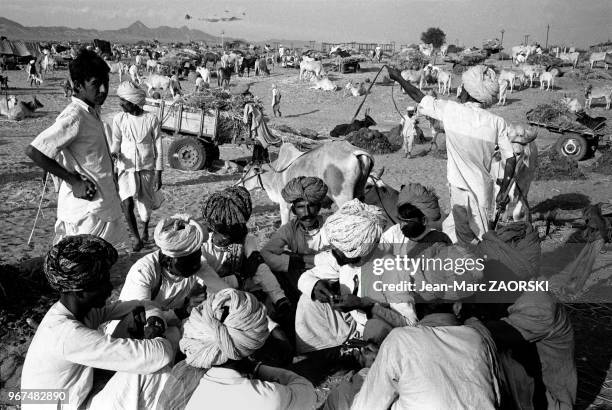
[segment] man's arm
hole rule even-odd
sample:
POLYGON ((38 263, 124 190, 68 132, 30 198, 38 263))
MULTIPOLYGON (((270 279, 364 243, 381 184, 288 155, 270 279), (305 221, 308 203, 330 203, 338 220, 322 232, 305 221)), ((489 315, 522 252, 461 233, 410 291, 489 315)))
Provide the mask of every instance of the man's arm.
POLYGON ((288 239, 287 224, 279 228, 271 237, 269 241, 265 244, 261 250, 261 254, 265 261, 272 270, 278 272, 288 272, 290 263, 290 255, 284 252, 285 248, 288 244, 288 239))
POLYGON ((389 74, 389 78, 399 83, 404 90, 415 102, 420 103, 425 94, 420 90, 416 87, 411 84, 402 77, 400 71, 391 67, 387 66, 387 70, 389 74))
POLYGON ((516 166, 516 158, 517 157, 513 156, 507 159, 504 170, 504 176, 501 182, 500 190, 497 196, 496 201, 499 205, 505 206, 509 200, 508 193, 508 189, 514 177, 516 166))
POLYGON ((154 122, 153 136, 155 147, 155 160, 156 162, 155 166, 156 172, 156 178, 155 189, 158 190, 161 188, 162 184, 163 158, 163 147, 161 130, 161 126, 157 117, 154 122))

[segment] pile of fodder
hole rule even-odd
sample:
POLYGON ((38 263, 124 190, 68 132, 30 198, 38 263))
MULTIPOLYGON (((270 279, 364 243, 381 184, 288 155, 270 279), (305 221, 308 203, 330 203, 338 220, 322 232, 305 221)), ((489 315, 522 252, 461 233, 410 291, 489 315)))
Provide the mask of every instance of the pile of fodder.
POLYGON ((547 67, 562 67, 566 65, 571 65, 571 63, 566 62, 554 56, 547 54, 531 54, 526 60, 526 64, 541 65, 547 67))
POLYGON ((398 65, 400 70, 404 70, 408 69, 413 70, 419 70, 430 62, 430 58, 426 56, 418 50, 406 49, 401 51, 398 56, 398 65))
POLYGON ((550 104, 541 104, 530 110, 526 114, 527 119, 530 121, 536 122, 550 126, 558 127, 561 130, 572 130, 580 132, 587 132, 591 131, 589 128, 577 121, 577 116, 568 110, 567 106, 559 102, 554 102, 550 104))
POLYGON ((392 144, 386 136, 379 131, 366 128, 359 129, 361 130, 350 132, 345 139, 353 145, 366 150, 373 154, 387 154, 398 151, 401 147, 401 145, 392 144))
POLYGON ((557 152, 557 150, 551 147, 547 150, 541 152, 538 156, 538 167, 536 173, 536 180, 547 181, 553 180, 557 181, 570 180, 584 180, 587 178, 580 169, 577 161, 568 158, 557 152))
POLYGON ((612 80, 612 75, 602 70, 592 70, 589 68, 579 68, 573 69, 567 71, 564 76, 578 80, 612 80))
POLYGON ((590 169, 593 173, 594 172, 607 175, 612 175, 612 146, 609 145, 599 149, 601 155, 595 161, 593 165, 590 169))

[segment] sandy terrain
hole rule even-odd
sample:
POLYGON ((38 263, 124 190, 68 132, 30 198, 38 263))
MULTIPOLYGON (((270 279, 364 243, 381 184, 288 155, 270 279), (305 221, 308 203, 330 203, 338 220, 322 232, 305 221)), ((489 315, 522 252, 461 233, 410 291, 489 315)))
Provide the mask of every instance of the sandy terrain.
MULTIPOLYGON (((0 263, 15 263, 24 259, 42 256, 50 246, 55 219, 56 196, 49 181, 42 205, 42 211, 30 245, 27 244, 37 210, 42 188, 42 172, 24 154, 25 148, 36 135, 49 125, 68 102, 59 85, 68 74, 65 69, 49 75, 42 86, 31 88, 25 83, 25 72, 8 71, 10 89, 9 93, 25 99, 34 94, 45 105, 37 117, 14 123, 0 117, 0 263)), ((298 82, 298 70, 277 67, 269 77, 232 78, 232 83, 252 82, 251 91, 262 98, 268 113, 271 99, 271 84, 276 83, 283 95, 281 104, 282 118, 269 118, 272 126, 285 124, 297 129, 305 127, 326 135, 336 124, 349 122, 362 98, 343 96, 343 91, 327 92, 309 89, 310 85, 298 82)), ((592 403, 603 381, 610 378, 609 363, 612 350, 584 344, 593 337, 603 338, 612 336, 610 309, 597 304, 597 309, 577 309, 573 316, 578 328, 582 326, 585 333, 577 333, 577 356, 581 370, 581 408, 592 403), (584 375, 590 368, 597 377, 592 380, 584 375), (597 326, 598 336, 587 333, 597 326)), ((219 175, 205 171, 183 172, 167 168, 163 176, 166 201, 160 210, 153 213, 152 226, 164 215, 184 211, 200 217, 200 204, 204 196, 235 182, 240 175, 219 175)), ((403 183, 419 182, 436 188, 444 210, 448 211, 449 203, 446 182, 445 161, 426 154, 427 145, 417 145, 417 158, 405 159, 402 152, 375 156, 375 168, 385 167, 384 181, 397 188, 403 183)), ((588 167, 594 160, 581 163, 587 180, 535 181, 531 188, 529 200, 532 206, 560 195, 571 195, 592 203, 611 202, 612 176, 589 172, 588 167)), ((554 92, 544 92, 536 88, 523 90, 508 95, 508 106, 490 109, 510 122, 524 121, 525 112, 539 103, 551 102, 565 96, 578 97, 582 104, 583 82, 569 78, 558 78, 554 92)), ((7 321, 16 325, 15 330, 1 328, 0 359, 4 360, 10 352, 15 364, 2 369, 0 382, 6 382, 6 388, 16 385, 19 379, 19 366, 34 330, 22 327, 24 317, 12 317, 7 321)), ((391 100, 391 87, 375 85, 364 106, 371 108, 371 115, 379 124, 373 128, 388 130, 400 122, 391 100)), ((271 203, 263 192, 253 192, 254 210, 250 226, 262 242, 280 222, 277 206, 271 203)), ((572 232, 569 225, 559 224, 543 242, 543 250, 552 254, 572 232)), ((331 78, 343 87, 348 78, 356 80, 373 79, 380 65, 363 64, 364 70, 357 74, 332 74, 331 78)), ((123 257, 114 269, 113 280, 118 290, 131 262, 141 255, 152 250, 154 245, 149 244, 143 253, 123 257)), ((111 92, 102 110, 106 117, 119 110, 116 94, 119 76, 111 75, 111 92)), ((221 146, 221 159, 234 160, 251 156, 249 148, 230 145, 221 146)), ((599 285, 609 285, 610 269, 601 270, 601 266, 609 265, 611 258, 602 254, 596 265, 599 285)), ((554 144, 557 137, 543 129, 537 140, 540 150, 554 144)), ((412 101, 395 86, 395 99, 402 110, 412 101)), ((605 116, 612 121, 612 111, 605 111, 601 103, 596 103, 590 113, 594 116, 605 116)), ((39 319, 48 301, 28 312, 39 319)), ((193 89, 194 81, 192 77, 181 84, 188 92, 193 89)), ((547 276, 557 273, 558 267, 548 266, 547 276)), ((453 79, 453 92, 461 79, 455 75, 453 79)), ((167 147, 171 138, 164 139, 167 147)), ((595 85, 603 81, 590 81, 595 85)))

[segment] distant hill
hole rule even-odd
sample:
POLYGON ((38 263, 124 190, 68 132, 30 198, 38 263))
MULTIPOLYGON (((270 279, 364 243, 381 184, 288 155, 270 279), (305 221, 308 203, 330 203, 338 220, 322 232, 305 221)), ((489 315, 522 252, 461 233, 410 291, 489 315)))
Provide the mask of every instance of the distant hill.
POLYGON ((163 26, 155 28, 149 28, 139 20, 126 28, 115 30, 102 30, 78 28, 61 27, 27 27, 6 18, 0 16, 0 36, 4 36, 11 40, 51 41, 104 39, 109 41, 132 42, 157 39, 161 42, 186 42, 192 40, 220 43, 220 38, 198 30, 190 29, 186 26, 178 28, 163 26))

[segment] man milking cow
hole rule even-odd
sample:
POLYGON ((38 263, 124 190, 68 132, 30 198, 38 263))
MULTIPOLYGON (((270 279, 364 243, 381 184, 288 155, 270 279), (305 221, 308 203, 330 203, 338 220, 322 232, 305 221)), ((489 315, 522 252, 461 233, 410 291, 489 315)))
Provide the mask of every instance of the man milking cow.
POLYGON ((462 76, 463 86, 458 102, 444 100, 425 95, 418 89, 402 78, 400 71, 388 67, 389 77, 399 83, 406 92, 418 103, 420 113, 443 122, 447 140, 447 176, 450 187, 451 214, 444 222, 443 229, 454 242, 473 243, 481 239, 483 234, 489 229, 489 220, 494 208, 499 212, 505 208, 509 201, 508 191, 514 176, 517 160, 511 143, 528 144, 535 139, 535 135, 511 141, 508 135, 508 127, 504 119, 483 109, 483 106, 491 104, 498 92, 498 84, 493 71, 485 66, 480 65, 468 69, 462 76), (492 164, 497 161, 505 164, 498 194, 493 202, 495 187, 495 178, 491 171, 492 164), (465 226, 455 226, 457 220, 464 221, 465 226), (467 218, 457 216, 467 214, 467 218))

